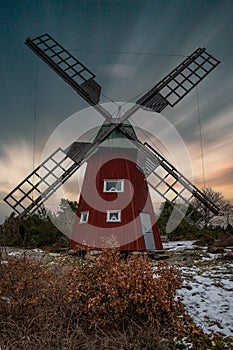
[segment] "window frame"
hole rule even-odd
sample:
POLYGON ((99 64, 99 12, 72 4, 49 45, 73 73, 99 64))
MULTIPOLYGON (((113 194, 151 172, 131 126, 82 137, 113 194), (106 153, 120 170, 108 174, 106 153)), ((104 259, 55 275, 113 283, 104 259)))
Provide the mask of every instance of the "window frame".
POLYGON ((121 222, 121 210, 107 210, 106 212, 107 216, 106 217, 106 222, 112 222, 114 223, 121 222), (117 213, 118 215, 118 216, 117 220, 111 220, 110 218, 110 214, 112 213, 117 213))
POLYGON ((79 223, 81 224, 88 223, 89 213, 89 211, 82 211, 84 212, 80 212, 80 218, 79 223), (87 214, 86 219, 87 220, 83 220, 82 216, 83 214, 87 214))
POLYGON ((103 190, 104 193, 123 193, 124 191, 124 179, 104 179, 104 183, 103 190), (107 183, 109 182, 119 182, 120 184, 120 188, 121 186, 120 190, 115 189, 113 190, 107 190, 107 183))

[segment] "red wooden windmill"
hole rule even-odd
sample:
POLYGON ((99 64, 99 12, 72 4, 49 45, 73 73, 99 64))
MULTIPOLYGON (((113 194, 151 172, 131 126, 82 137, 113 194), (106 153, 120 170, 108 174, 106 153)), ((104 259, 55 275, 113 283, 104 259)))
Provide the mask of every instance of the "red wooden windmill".
MULTIPOLYGON (((147 182, 143 171, 140 167, 142 164, 138 158, 141 154, 136 134, 130 124, 124 124, 120 127, 117 127, 99 146, 97 151, 88 160, 78 208, 77 217, 74 227, 71 246, 75 246, 76 242, 86 242, 93 247, 97 248, 114 244, 121 247, 122 250, 149 250, 162 249, 162 245, 157 225, 147 182), (120 131, 123 126, 124 133, 120 131), (114 236, 114 242, 110 241, 114 236), (134 135, 132 139, 130 135, 134 135)), ((108 123, 102 126, 96 137, 96 141, 107 132, 110 126, 108 123)))
POLYGON ((123 115, 117 120, 99 103, 101 92, 101 87, 95 80, 95 75, 59 44, 49 34, 45 34, 32 40, 28 38, 25 43, 72 87, 83 98, 104 117, 105 121, 95 138, 94 142, 73 142, 66 150, 58 149, 27 177, 4 199, 20 217, 34 212, 69 178, 87 161, 87 165, 71 241, 71 247, 77 244, 88 245, 94 248, 102 248, 111 244, 119 246, 123 250, 162 250, 162 244, 150 196, 149 186, 173 205, 180 201, 180 207, 175 207, 183 213, 184 206, 189 208, 185 217, 190 222, 194 223, 194 219, 198 217, 196 224, 200 224, 203 219, 201 210, 191 205, 194 198, 200 203, 200 207, 208 208, 215 216, 218 212, 218 208, 196 187, 148 143, 141 143, 128 119, 141 108, 146 108, 159 113, 168 106, 173 107, 180 101, 211 71, 220 63, 203 48, 199 48, 143 96, 123 115), (158 181, 152 183, 147 179, 152 173, 158 181), (34 177, 39 180, 34 184, 34 177), (108 243, 113 239, 115 243, 108 243))

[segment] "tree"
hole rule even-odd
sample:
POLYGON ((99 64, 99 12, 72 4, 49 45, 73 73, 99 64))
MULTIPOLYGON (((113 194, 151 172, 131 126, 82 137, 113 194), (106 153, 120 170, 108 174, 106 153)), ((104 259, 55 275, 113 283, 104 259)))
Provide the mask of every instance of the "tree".
MULTIPOLYGON (((10 215, 0 227, 0 245, 9 246, 39 247, 51 245, 55 244, 61 246, 67 246, 69 241, 66 236, 62 235, 64 231, 59 229, 54 223, 53 219, 52 214, 45 209, 44 206, 41 206, 37 213, 32 214, 25 217, 21 219, 13 213, 10 215)), ((63 199, 60 206, 61 209, 58 214, 59 220, 64 223, 68 224, 66 220, 68 211, 70 207, 74 209, 77 207, 77 203, 73 202, 63 199)), ((69 228, 72 228, 71 223, 69 228)))
POLYGON ((22 222, 18 217, 16 217, 14 212, 12 212, 9 217, 7 217, 2 225, 0 225, 0 245, 4 246, 9 245, 21 245, 22 243, 22 238, 21 234, 20 229, 22 222))
POLYGON ((78 204, 76 201, 71 201, 67 199, 62 198, 59 205, 60 209, 59 213, 63 213, 70 209, 74 212, 78 211, 77 210, 78 204))
MULTIPOLYGON (((217 192, 209 188, 205 188, 203 192, 207 199, 211 200, 219 209, 219 215, 214 215, 207 207, 201 206, 199 201, 193 200, 187 211, 187 215, 191 214, 191 218, 195 223, 199 222, 203 228, 201 229, 191 224, 184 219, 176 226, 174 224, 174 229, 167 234, 169 239, 173 240, 188 239, 199 239, 203 236, 209 236, 213 239, 218 237, 226 232, 231 233, 233 232, 232 226, 233 220, 233 207, 231 203, 225 200, 221 192, 217 192), (195 207, 196 211, 193 211, 193 207, 195 207), (203 217, 202 222, 199 220, 203 217)), ((164 205, 163 209, 158 219, 158 223, 161 234, 164 235, 167 233, 167 224, 171 217, 173 210, 175 210, 171 204, 167 200, 164 205)), ((177 214, 179 215, 179 211, 177 214)))
MULTIPOLYGON (((165 201, 162 211, 158 219, 158 224, 161 235, 167 235, 170 240, 188 239, 192 239, 196 238, 196 237, 198 230, 195 226, 188 223, 185 219, 179 220, 177 221, 179 221, 178 225, 174 225, 174 229, 171 231, 167 232, 167 225, 169 220, 170 220, 172 212, 176 212, 178 219, 180 214, 169 201, 165 201)), ((174 215, 174 221, 175 219, 175 215, 174 215)))
POLYGON ((228 201, 224 204, 223 210, 226 220, 225 226, 227 227, 228 226, 232 226, 233 224, 233 205, 228 201))
POLYGON ((62 232, 68 237, 70 237, 72 230, 77 210, 78 204, 76 201, 70 201, 67 199, 62 198, 59 205, 60 209, 59 211, 50 215, 52 221, 59 229, 62 232))
MULTIPOLYGON (((229 202, 225 200, 223 195, 221 192, 215 191, 211 188, 209 187, 204 189, 203 188, 202 192, 206 198, 212 202, 213 203, 219 208, 219 216, 223 217, 226 216, 226 211, 229 211, 229 208, 233 208, 229 202)), ((193 206, 198 209, 199 212, 203 215, 204 219, 204 220, 203 224, 205 228, 209 226, 210 225, 214 215, 213 214, 210 209, 204 206, 200 206, 200 202, 198 200, 194 199, 192 203, 193 206)))

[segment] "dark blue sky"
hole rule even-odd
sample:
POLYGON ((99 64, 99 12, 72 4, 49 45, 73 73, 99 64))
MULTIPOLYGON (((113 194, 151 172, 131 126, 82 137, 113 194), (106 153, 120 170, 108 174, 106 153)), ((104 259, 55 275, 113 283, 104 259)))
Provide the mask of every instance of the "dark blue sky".
MULTIPOLYGON (((69 50, 95 73, 105 95, 115 101, 127 101, 150 88, 199 46, 204 47, 214 56, 221 60, 221 64, 198 86, 198 92, 205 160, 207 185, 223 192, 228 199, 233 199, 232 181, 233 177, 232 146, 233 118, 233 58, 233 2, 229 0, 185 0, 149 1, 145 0, 123 1, 39 1, 35 0, 25 1, 2 0, 0 7, 0 26, 1 48, 0 58, 1 72, 0 115, 1 119, 0 138, 0 218, 6 215, 10 212, 1 199, 32 169, 33 145, 34 135, 36 142, 36 153, 40 153, 53 130, 66 118, 87 105, 79 96, 42 62, 23 44, 27 37, 33 38, 47 32, 69 50)), ((187 144, 194 167, 194 179, 201 184, 200 138, 198 124, 196 90, 175 108, 166 110, 164 114, 177 129, 187 144)))

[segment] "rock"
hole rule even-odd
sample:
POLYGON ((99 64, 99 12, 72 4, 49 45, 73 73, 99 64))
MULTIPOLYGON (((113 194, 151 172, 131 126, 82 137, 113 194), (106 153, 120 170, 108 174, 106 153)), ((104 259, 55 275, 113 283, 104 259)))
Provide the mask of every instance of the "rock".
POLYGON ((183 285, 182 288, 184 288, 188 290, 192 290, 193 287, 190 285, 183 285))
POLYGON ((86 250, 81 249, 75 250, 70 248, 67 253, 68 253, 68 255, 83 257, 85 257, 86 253, 87 253, 86 250))
POLYGON ((233 252, 228 252, 225 254, 223 254, 217 257, 219 258, 216 259, 220 260, 224 260, 233 261, 233 252))
POLYGON ((227 235, 219 239, 214 242, 214 245, 218 247, 228 247, 233 246, 233 235, 231 234, 232 235, 227 235))
POLYGON ((201 240, 198 240, 194 242, 194 246, 198 246, 196 248, 200 247, 204 247, 208 244, 207 243, 201 240))
POLYGON ((209 253, 216 254, 220 254, 225 252, 224 248, 222 247, 217 247, 209 246, 207 252, 209 253))
POLYGON ((91 250, 87 252, 85 256, 85 259, 89 261, 95 261, 97 257, 101 255, 102 253, 102 251, 98 250, 91 250))

